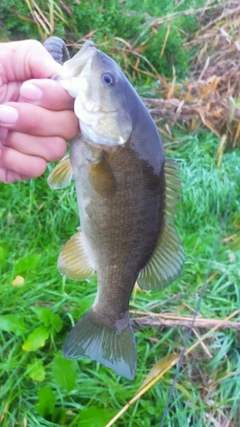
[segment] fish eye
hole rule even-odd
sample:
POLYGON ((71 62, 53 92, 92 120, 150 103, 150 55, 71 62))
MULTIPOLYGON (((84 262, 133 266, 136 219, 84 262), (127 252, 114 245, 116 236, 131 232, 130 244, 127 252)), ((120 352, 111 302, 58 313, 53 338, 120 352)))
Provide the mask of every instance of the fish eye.
POLYGON ((116 77, 114 73, 110 72, 104 72, 102 75, 102 79, 104 82, 104 83, 108 85, 108 86, 113 85, 116 83, 116 77))

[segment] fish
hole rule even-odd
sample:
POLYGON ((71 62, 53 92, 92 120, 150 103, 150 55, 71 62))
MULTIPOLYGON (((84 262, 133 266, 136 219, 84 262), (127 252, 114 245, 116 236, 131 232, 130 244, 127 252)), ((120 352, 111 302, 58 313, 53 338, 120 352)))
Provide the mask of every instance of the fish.
POLYGON ((163 289, 175 281, 180 274, 184 263, 184 251, 182 243, 174 225, 174 218, 180 195, 181 181, 176 162, 165 157, 162 143, 156 126, 149 112, 134 88, 115 61, 97 48, 92 42, 87 41, 78 53, 63 64, 63 73, 53 77, 75 98, 74 109, 80 125, 80 133, 70 141, 70 154, 62 159, 48 177, 48 183, 52 189, 66 188, 74 178, 80 219, 80 224, 76 233, 67 241, 58 258, 58 268, 61 274, 72 280, 85 280, 97 272, 98 284, 95 301, 90 309, 75 325, 67 337, 63 347, 63 355, 69 359, 88 358, 99 362, 127 379, 132 380, 135 376, 137 365, 136 344, 129 313, 129 302, 136 281, 141 289, 154 291, 163 289))

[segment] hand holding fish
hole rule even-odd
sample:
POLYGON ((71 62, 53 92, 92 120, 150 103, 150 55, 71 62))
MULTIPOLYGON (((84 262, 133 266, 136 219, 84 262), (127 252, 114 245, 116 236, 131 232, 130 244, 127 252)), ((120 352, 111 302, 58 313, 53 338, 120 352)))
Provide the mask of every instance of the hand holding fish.
POLYGON ((0 182, 7 183, 37 177, 45 171, 47 162, 54 161, 62 157, 66 149, 66 140, 74 137, 79 131, 79 125, 78 120, 73 112, 73 98, 55 81, 48 79, 52 74, 60 72, 61 67, 49 54, 39 42, 32 40, 17 42, 1 43, 0 52, 0 182))

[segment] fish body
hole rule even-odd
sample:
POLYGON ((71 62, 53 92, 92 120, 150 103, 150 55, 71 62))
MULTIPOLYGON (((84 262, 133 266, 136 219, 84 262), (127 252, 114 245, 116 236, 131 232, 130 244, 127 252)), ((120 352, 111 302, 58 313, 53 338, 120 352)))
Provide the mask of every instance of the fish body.
POLYGON ((184 259, 184 255, 181 241, 172 223, 172 219, 178 198, 179 181, 174 162, 165 159, 160 138, 153 120, 136 92, 113 59, 96 49, 91 43, 87 43, 77 55, 65 63, 64 67, 68 74, 67 78, 62 79, 62 84, 75 98, 75 113, 79 117, 81 133, 70 142, 70 161, 67 157, 53 170, 48 181, 52 188, 60 188, 68 185, 73 174, 75 182, 81 226, 78 231, 65 245, 59 257, 58 266, 61 273, 72 279, 79 280, 85 279, 97 271, 98 287, 95 301, 88 313, 84 315, 71 331, 64 344, 63 353, 68 358, 88 357, 98 361, 111 368, 121 375, 130 379, 134 378, 136 367, 136 347, 128 310, 130 297, 136 280, 143 289, 161 289, 173 282, 180 273, 184 259))

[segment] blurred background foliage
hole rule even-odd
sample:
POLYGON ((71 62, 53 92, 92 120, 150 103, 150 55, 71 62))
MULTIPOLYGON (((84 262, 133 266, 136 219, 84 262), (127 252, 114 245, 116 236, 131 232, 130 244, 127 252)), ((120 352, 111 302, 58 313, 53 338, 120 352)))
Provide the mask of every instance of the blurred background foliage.
MULTIPOLYGON (((69 46, 73 45, 84 39, 91 37, 104 50, 108 51, 117 47, 123 48, 125 43, 129 43, 133 50, 144 55, 158 73, 168 77, 172 77, 172 66, 175 67, 178 77, 184 77, 188 73, 193 50, 182 48, 183 44, 199 27, 195 13, 185 14, 185 11, 194 8, 199 8, 204 5, 205 0, 186 0, 182 2, 171 1, 163 2, 156 0, 141 1, 135 0, 121 1, 117 0, 107 1, 96 0, 76 1, 37 1, 33 0, 21 1, 10 0, 0 3, 0 40, 8 39, 12 40, 28 38, 34 38, 42 40, 53 34, 64 39, 69 46), (168 14, 173 15, 168 22, 157 23, 156 18, 163 17, 168 14), (160 58, 163 42, 168 31, 169 33, 164 54, 160 58)), ((129 68, 124 71, 131 72, 129 68)))

